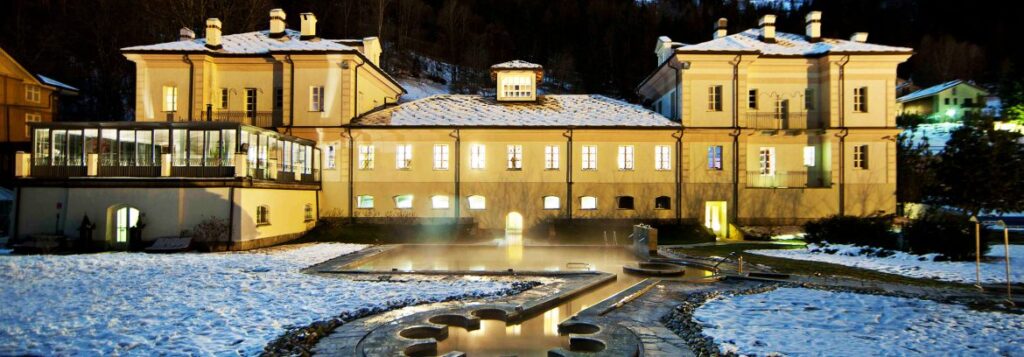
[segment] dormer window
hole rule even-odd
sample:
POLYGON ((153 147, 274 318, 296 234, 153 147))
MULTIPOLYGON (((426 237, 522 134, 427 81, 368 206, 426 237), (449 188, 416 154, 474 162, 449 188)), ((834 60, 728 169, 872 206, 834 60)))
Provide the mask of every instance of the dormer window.
POLYGON ((511 76, 503 78, 501 85, 502 96, 509 98, 527 98, 533 96, 533 87, 529 78, 524 76, 511 76))
POLYGON ((516 60, 515 60, 491 66, 492 79, 496 80, 496 99, 499 101, 512 101, 516 102, 533 101, 537 100, 537 83, 541 81, 543 77, 543 67, 537 64, 516 60))

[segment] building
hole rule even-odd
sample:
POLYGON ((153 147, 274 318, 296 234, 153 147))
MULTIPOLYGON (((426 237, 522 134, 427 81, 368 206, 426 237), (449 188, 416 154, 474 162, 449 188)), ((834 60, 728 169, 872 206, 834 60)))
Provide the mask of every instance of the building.
POLYGON ((35 75, 28 71, 5 51, 0 48, 0 117, 4 125, 0 125, 0 182, 6 187, 13 177, 14 165, 14 154, 18 151, 29 151, 30 134, 27 123, 40 122, 51 122, 58 116, 59 100, 62 95, 76 95, 78 90, 75 88, 42 75, 35 75))
MULTIPOLYGON (((438 95, 395 105, 404 90, 378 66, 380 49, 377 39, 331 40, 316 37, 314 15, 301 14, 302 31, 285 30, 283 11, 272 10, 269 30, 223 36, 218 19, 209 19, 204 40, 183 29, 181 41, 123 49, 137 69, 136 123, 77 128, 64 125, 36 125, 31 161, 18 197, 33 197, 31 204, 19 203, 18 234, 46 234, 55 220, 28 212, 44 212, 57 204, 58 214, 75 220, 74 224, 57 222, 63 234, 75 236, 79 216, 87 214, 107 229, 102 241, 117 245, 119 232, 134 224, 128 209, 123 224, 118 213, 127 206, 167 219, 160 231, 143 231, 146 240, 197 225, 202 216, 215 215, 230 220, 233 250, 286 240, 310 228, 308 218, 330 217, 370 221, 412 219, 421 222, 471 222, 481 228, 522 230, 548 221, 699 221, 720 236, 728 236, 733 225, 791 224, 835 214, 865 215, 895 212, 895 68, 909 57, 910 49, 867 44, 863 33, 848 41, 774 32, 773 18, 767 16, 762 27, 731 35, 724 33, 724 19, 713 41, 688 46, 661 37, 656 52, 661 65, 637 89, 654 110, 599 95, 543 95, 536 91, 544 76, 543 66, 516 60, 491 66, 494 95, 438 95), (129 141, 129 158, 144 153, 145 159, 121 160, 124 140, 129 141), (178 202, 169 209, 142 206, 153 202, 178 202), (275 212, 269 226, 260 223, 266 212, 275 212)), ((809 26, 819 30, 820 13, 811 13, 809 26)))
POLYGON ((900 114, 912 114, 921 115, 934 120, 959 120, 967 113, 979 114, 988 107, 989 92, 971 82, 960 80, 955 80, 925 88, 897 98, 897 102, 901 105, 900 114))
POLYGON ((830 215, 867 215, 894 212, 896 179, 895 142, 900 130, 896 128, 896 67, 910 57, 911 49, 866 43, 867 33, 856 33, 848 40, 821 37, 821 12, 808 13, 804 35, 778 32, 772 14, 760 18, 760 27, 729 35, 725 18, 720 20, 708 42, 679 46, 667 45, 667 38, 658 41, 655 49, 660 66, 638 86, 637 92, 658 112, 682 124, 681 168, 684 215, 707 222, 724 219, 746 225, 795 223, 830 215))

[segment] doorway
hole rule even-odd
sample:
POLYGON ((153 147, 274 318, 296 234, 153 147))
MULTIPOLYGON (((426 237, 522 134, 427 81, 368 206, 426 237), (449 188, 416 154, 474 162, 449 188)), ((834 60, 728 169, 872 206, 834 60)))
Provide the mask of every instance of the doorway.
POLYGON ((727 238, 729 226, 727 212, 727 203, 724 201, 707 201, 705 204, 705 217, 704 221, 705 226, 713 232, 717 238, 727 238))
POLYGON ((517 212, 510 212, 506 218, 505 229, 506 233, 522 233, 523 229, 523 218, 521 214, 517 212))
POLYGON ((139 216, 139 209, 129 206, 119 206, 114 208, 111 218, 110 240, 117 246, 126 246, 129 239, 129 229, 138 224, 139 216))

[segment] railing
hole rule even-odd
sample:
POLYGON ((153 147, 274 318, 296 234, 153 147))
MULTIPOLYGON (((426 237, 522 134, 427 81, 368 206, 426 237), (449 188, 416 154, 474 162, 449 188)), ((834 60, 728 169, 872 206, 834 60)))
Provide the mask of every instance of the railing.
POLYGON ((229 122, 245 124, 266 128, 270 127, 281 126, 280 120, 281 116, 281 111, 214 111, 209 113, 205 112, 200 112, 196 118, 200 121, 225 122, 229 122))
POLYGON ((783 129, 797 129, 820 128, 822 127, 816 117, 811 116, 812 121, 808 121, 809 116, 807 112, 790 112, 786 113, 766 112, 748 112, 746 115, 746 124, 747 128, 780 130, 783 129))
POLYGON ((53 178, 62 178, 80 176, 86 176, 86 166, 60 166, 38 165, 33 165, 31 171, 32 177, 53 178))
POLYGON ((759 172, 748 172, 747 179, 747 188, 819 188, 831 186, 831 177, 830 172, 824 171, 790 171, 788 172, 778 172, 768 175, 762 174, 759 172))
POLYGON ((98 176, 105 177, 160 177, 160 166, 100 166, 98 169, 98 176))

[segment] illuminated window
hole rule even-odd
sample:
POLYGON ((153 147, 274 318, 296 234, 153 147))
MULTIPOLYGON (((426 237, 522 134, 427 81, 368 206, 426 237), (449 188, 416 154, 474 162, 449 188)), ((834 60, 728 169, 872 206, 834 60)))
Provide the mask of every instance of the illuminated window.
POLYGON ((522 170, 522 145, 508 145, 507 148, 507 170, 522 170))
POLYGON ((436 195, 431 197, 432 208, 437 209, 448 209, 450 206, 450 200, 449 196, 445 195, 436 195))
POLYGON ((550 170, 559 170, 559 146, 555 145, 549 145, 545 147, 545 169, 550 170))
POLYGON ((557 196, 544 196, 543 199, 543 208, 546 210, 553 210, 560 209, 560 198, 557 196))
POLYGON ((815 147, 811 146, 805 146, 803 152, 803 158, 804 166, 811 167, 815 167, 816 158, 815 147))
POLYGON ((139 210, 133 207, 123 207, 116 210, 114 219, 115 221, 115 241, 118 243, 127 243, 130 230, 132 227, 136 227, 140 216, 139 210))
POLYGON ((759 151, 759 171, 760 175, 765 176, 774 176, 775 172, 775 147, 761 147, 759 151))
POLYGON ((474 210, 482 210, 486 208, 486 199, 482 196, 478 195, 468 196, 467 202, 468 200, 469 209, 474 210))
POLYGON ((305 222, 309 222, 314 220, 314 212, 312 204, 305 204, 304 207, 304 220, 305 222))
POLYGON ((867 97, 868 87, 859 87, 854 89, 853 111, 857 112, 867 112, 868 110, 867 97))
POLYGON ((618 148, 618 166, 619 170, 630 170, 630 171, 634 169, 634 146, 630 145, 620 145, 618 148))
POLYGON ((325 159, 326 169, 336 169, 336 154, 335 145, 327 145, 325 153, 325 159))
POLYGON ((659 171, 666 171, 672 169, 671 160, 671 147, 667 145, 656 145, 655 148, 655 169, 659 171))
POLYGON ((597 170, 596 162, 597 158, 596 156, 597 150, 597 146, 593 145, 582 145, 582 170, 597 170))
POLYGON ((270 225, 269 218, 269 207, 265 205, 261 205, 257 207, 256 216, 256 225, 270 225))
POLYGON ((413 208, 413 195, 400 195, 394 197, 395 207, 398 209, 409 209, 413 208))
POLYGON ((470 169, 484 169, 485 165, 486 147, 482 144, 473 144, 470 148, 470 169))
POLYGON ((671 209, 671 198, 667 196, 660 196, 655 199, 655 209, 671 209))
POLYGON ((503 97, 516 98, 528 98, 532 96, 533 91, 530 78, 521 76, 510 76, 506 77, 503 77, 501 85, 503 97))
POLYGON ((163 106, 162 108, 164 112, 177 112, 177 98, 178 92, 176 86, 162 86, 163 100, 163 106))
POLYGON ((757 109, 758 107, 758 93, 757 89, 752 89, 748 91, 748 108, 751 109, 757 109))
POLYGON ((25 85, 25 97, 26 101, 33 103, 37 103, 41 102, 41 90, 39 86, 33 85, 25 85))
POLYGON ((449 167, 449 146, 446 144, 435 144, 434 147, 434 160, 433 168, 436 170, 447 170, 449 167))
POLYGON ((854 146, 853 157, 853 164, 854 168, 859 169, 868 169, 868 145, 858 145, 854 146))
POLYGON ((357 197, 357 208, 365 209, 369 209, 374 208, 374 197, 369 195, 361 195, 357 197))
POLYGON ((370 145, 360 145, 359 148, 359 158, 358 156, 359 169, 364 170, 372 170, 374 167, 374 146, 370 145))
POLYGON ((617 209, 633 210, 635 207, 634 203, 634 198, 631 196, 618 196, 617 199, 617 209))
POLYGON ((400 170, 406 170, 411 168, 412 156, 411 144, 398 144, 396 150, 396 168, 400 170))
POLYGON ((309 111, 314 112, 320 112, 324 111, 324 87, 320 86, 310 86, 310 98, 309 111))
POLYGON ((723 147, 719 145, 713 145, 708 147, 707 158, 707 168, 710 170, 723 170, 723 147))
POLYGON ((597 210, 597 198, 592 196, 584 196, 580 198, 580 210, 597 210))
POLYGON ((716 85, 714 86, 708 87, 708 105, 707 110, 709 111, 722 112, 722 97, 723 87, 720 85, 716 85))

